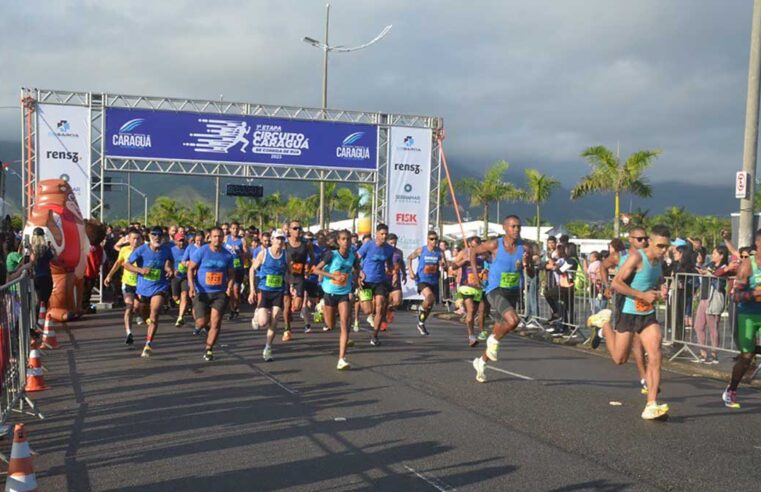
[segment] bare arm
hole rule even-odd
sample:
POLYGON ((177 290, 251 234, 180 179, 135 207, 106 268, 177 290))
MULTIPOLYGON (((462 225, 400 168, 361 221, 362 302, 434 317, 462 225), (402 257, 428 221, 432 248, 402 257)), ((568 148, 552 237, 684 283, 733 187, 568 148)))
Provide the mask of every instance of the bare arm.
MULTIPOLYGON (((497 238, 483 243, 475 247, 470 248, 470 259, 471 267, 473 272, 478 272, 477 261, 478 255, 483 254, 488 252, 492 253, 496 251, 498 246, 497 238)), ((475 287, 480 289, 481 285, 480 278, 476 275, 475 287)))
POLYGON ((612 284, 613 289, 620 294, 649 303, 653 303, 657 298, 657 293, 653 290, 645 292, 634 289, 625 283, 625 279, 631 278, 638 270, 642 262, 642 257, 638 254, 631 254, 614 278, 612 284))
POLYGON ((416 277, 414 269, 412 267, 412 261, 420 256, 422 252, 422 248, 418 247, 420 248, 415 249, 408 257, 409 273, 409 277, 414 281, 416 277))
POLYGON ((104 280, 104 284, 107 286, 109 285, 113 276, 118 270, 122 265, 123 261, 123 259, 117 259, 117 260, 114 264, 104 280))
POLYGON ((195 279, 197 272, 198 268, 198 264, 194 262, 189 260, 188 263, 188 269, 187 276, 189 292, 188 293, 190 297, 195 297, 195 279))

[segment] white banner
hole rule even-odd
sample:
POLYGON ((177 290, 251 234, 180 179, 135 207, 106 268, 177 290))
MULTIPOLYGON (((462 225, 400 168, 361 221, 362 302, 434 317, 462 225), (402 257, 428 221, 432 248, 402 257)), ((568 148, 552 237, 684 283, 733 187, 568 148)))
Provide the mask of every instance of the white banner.
POLYGON ((85 218, 90 218, 90 186, 91 181, 90 164, 90 113, 88 107, 47 104, 38 104, 37 109, 37 179, 62 179, 67 180, 74 192, 79 207, 85 218))
MULTIPOLYGON (((426 239, 429 228, 428 220, 429 208, 431 148, 432 142, 432 130, 402 127, 391 127, 389 136, 390 158, 387 170, 387 185, 388 223, 390 230, 399 237, 397 247, 403 251, 405 258, 417 248, 426 244, 426 239)), ((408 280, 403 287, 403 299, 416 299, 421 297, 417 294, 415 282, 408 280)), ((407 265, 408 271, 414 265, 407 265)))

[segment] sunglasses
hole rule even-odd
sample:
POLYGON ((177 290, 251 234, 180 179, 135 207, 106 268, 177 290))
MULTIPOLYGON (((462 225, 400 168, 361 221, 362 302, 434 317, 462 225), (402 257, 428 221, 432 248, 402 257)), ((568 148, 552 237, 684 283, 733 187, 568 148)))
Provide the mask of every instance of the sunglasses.
POLYGON ((161 233, 151 232, 150 231, 149 235, 154 236, 159 236, 163 235, 161 233))
POLYGON ((429 242, 430 241, 435 241, 439 239, 436 237, 428 237, 429 242))
POLYGON ((665 250, 669 248, 671 244, 667 243, 658 243, 657 242, 656 247, 662 250, 665 250))
POLYGON ((300 230, 303 228, 296 226, 298 227, 291 227, 292 230, 300 230))
POLYGON ((632 240, 637 240, 635 241, 643 242, 648 240, 648 238, 647 236, 643 236, 641 237, 632 237, 632 240))
POLYGON ((273 239, 283 241, 286 239, 282 237, 276 237, 273 239))

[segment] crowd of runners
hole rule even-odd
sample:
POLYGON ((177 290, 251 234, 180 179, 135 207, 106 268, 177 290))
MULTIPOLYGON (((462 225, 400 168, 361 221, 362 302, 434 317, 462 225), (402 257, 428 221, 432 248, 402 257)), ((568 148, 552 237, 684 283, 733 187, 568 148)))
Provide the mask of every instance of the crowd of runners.
MULTIPOLYGON (((125 344, 134 345, 133 322, 148 324, 141 357, 152 357, 160 318, 172 303, 179 311, 174 325, 181 329, 189 316, 193 321, 192 334, 205 337, 204 360, 212 362, 223 319, 234 320, 239 317, 242 301, 253 305, 252 329, 267 331, 261 358, 272 362, 275 337, 286 343, 294 338, 294 320, 302 317, 305 334, 321 324, 321 331, 339 330, 338 371, 350 368, 346 355, 363 323, 368 324, 370 346, 381 346, 381 335, 394 321, 394 311, 403 304, 402 285, 414 280, 422 300, 417 313, 416 331, 422 336, 430 335, 426 323, 435 304, 440 301, 440 280, 447 275, 453 278, 456 295, 463 309, 468 346, 473 347, 485 341, 485 350, 472 362, 477 382, 486 382, 486 365, 498 360, 501 340, 523 322, 518 314, 526 282, 537 277, 542 269, 556 268, 557 251, 539 252, 537 244, 521 239, 521 220, 512 214, 503 220, 504 235, 494 239, 466 238, 462 249, 448 260, 434 231, 427 233, 426 242, 406 257, 396 246, 397 238, 384 224, 377 225, 374 235, 361 238, 347 230, 310 232, 294 220, 273 231, 244 230, 235 222, 205 231, 173 226, 151 228, 147 233, 134 226, 111 246, 119 253, 105 279, 106 285, 120 283, 124 304, 125 344), (494 318, 490 334, 485 320, 494 318), (539 256, 547 256, 541 264, 534 260, 539 256)), ((589 325, 598 327, 591 344, 596 348, 604 338, 614 364, 624 364, 632 353, 641 376, 642 393, 648 398, 641 418, 654 419, 667 415, 669 406, 657 401, 660 391, 662 329, 656 317, 656 303, 667 295, 664 285, 664 258, 674 244, 666 227, 656 225, 648 231, 638 226, 629 230, 629 248, 620 240, 611 241, 610 254, 601 262, 597 278, 602 279, 601 291, 609 293, 611 309, 601 309, 588 320, 589 325)), ((761 326, 761 230, 756 236, 756 253, 737 258, 737 277, 731 293, 738 306, 738 346, 741 350, 731 380, 722 397, 726 407, 737 408, 736 390, 755 352, 755 337, 761 326)))

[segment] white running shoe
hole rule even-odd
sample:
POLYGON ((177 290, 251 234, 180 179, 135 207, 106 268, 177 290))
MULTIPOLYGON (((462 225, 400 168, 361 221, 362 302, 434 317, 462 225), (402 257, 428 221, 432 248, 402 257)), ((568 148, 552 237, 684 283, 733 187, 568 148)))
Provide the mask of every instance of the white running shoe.
POLYGON ((266 362, 269 362, 273 360, 272 355, 272 351, 271 347, 267 346, 266 345, 262 353, 263 360, 266 362))
POLYGON ((498 353, 500 342, 493 336, 495 335, 490 335, 487 340, 486 354, 489 359, 494 362, 498 361, 498 353))
POLYGON ((480 357, 476 357, 473 361, 472 365, 476 371, 476 380, 481 383, 485 383, 487 380, 485 373, 485 369, 486 365, 485 361, 480 357))
POLYGON ((360 328, 359 324, 359 320, 355 320, 353 326, 353 331, 355 332, 359 332, 360 328))
POLYGON ((374 317, 371 313, 371 315, 368 315, 366 319, 367 323, 372 327, 374 327, 374 317))
POLYGON ((260 328, 257 319, 256 315, 252 318, 251 323, 251 325, 253 330, 259 330, 260 328))
POLYGON ((144 322, 143 318, 140 316, 136 316, 135 319, 136 323, 138 326, 143 324, 144 322))
POLYGON ((669 406, 666 404, 648 403, 642 413, 641 418, 648 420, 652 420, 660 418, 666 415, 669 410, 669 406))
POLYGON ((342 358, 338 360, 337 366, 337 370, 345 370, 350 368, 350 364, 343 358, 342 358))
POLYGON ((142 358, 150 358, 152 355, 152 349, 149 345, 145 345, 141 355, 142 358))

